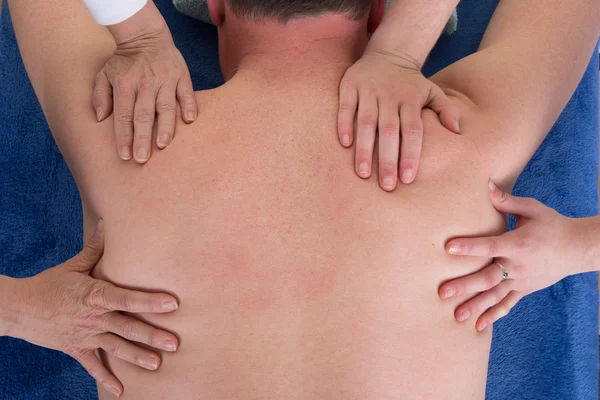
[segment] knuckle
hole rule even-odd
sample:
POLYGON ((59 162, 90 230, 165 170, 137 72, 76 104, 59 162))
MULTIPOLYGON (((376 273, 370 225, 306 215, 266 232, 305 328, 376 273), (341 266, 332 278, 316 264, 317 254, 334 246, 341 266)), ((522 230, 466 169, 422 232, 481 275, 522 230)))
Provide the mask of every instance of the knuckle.
POLYGON ((90 314, 85 317, 84 322, 86 326, 96 329, 101 330, 106 330, 105 327, 107 324, 106 318, 100 315, 94 314, 90 314))
POLYGON ((414 124, 410 124, 406 126, 406 128, 402 130, 402 136, 403 138, 412 139, 421 139, 423 134, 422 129, 419 125, 414 124))
POLYGON ((379 133, 381 136, 388 137, 392 137, 399 136, 400 130, 400 128, 398 124, 394 123, 385 123, 379 126, 379 133))
POLYGON ((370 163, 372 159, 372 153, 366 147, 360 146, 357 143, 356 154, 356 160, 365 162, 370 163))
POLYGON ((348 74, 345 74, 341 82, 340 87, 341 90, 351 90, 355 88, 356 84, 351 74, 347 73, 348 74))
POLYGON ((121 343, 118 339, 114 338, 116 339, 111 340, 109 344, 107 346, 106 351, 112 355, 119 358, 122 354, 122 348, 121 343))
POLYGON ((107 304, 106 291, 106 285, 100 284, 96 284, 91 287, 87 296, 87 306, 91 308, 98 309, 102 309, 106 308, 107 304))
POLYGON ((135 114, 134 121, 136 123, 147 124, 153 122, 155 118, 155 113, 147 109, 143 109, 141 110, 135 114))
POLYGON ((397 169, 397 163, 388 160, 384 161, 380 160, 379 163, 380 169, 383 175, 394 175, 397 169))
POLYGON ((59 347, 58 350, 74 358, 78 358, 81 354, 81 349, 77 346, 70 342, 62 342, 59 347))
POLYGON ((131 296, 127 295, 125 295, 122 300, 122 304, 121 305, 124 311, 128 312, 132 312, 135 308, 134 306, 134 302, 131 296))
POLYGON ((140 81, 139 85, 140 91, 146 91, 154 89, 155 85, 155 78, 152 76, 146 76, 140 81))
POLYGON ((116 121, 120 124, 131 124, 133 121, 133 110, 129 109, 121 109, 115 113, 115 117, 116 121))
POLYGON ((175 102, 171 101, 160 101, 156 103, 156 108, 159 113, 172 112, 176 111, 176 106, 175 102))
POLYGON ((346 112, 348 113, 353 112, 357 109, 353 105, 348 102, 341 102, 339 106, 339 110, 342 112, 346 112))
POLYGON ((493 275, 488 273, 489 274, 484 275, 483 280, 483 285, 484 291, 486 291, 492 289, 495 285, 496 283, 493 275))
POLYGON ((499 319, 500 318, 507 316, 510 310, 506 308, 508 307, 505 306, 500 304, 497 307, 497 311, 499 319))
POLYGON ((116 86, 117 90, 124 92, 129 91, 131 90, 133 86, 132 81, 132 77, 129 75, 125 75, 116 79, 116 86))
POLYGON ((494 304, 496 304, 500 303, 503 298, 500 293, 496 290, 493 294, 493 300, 494 304))
POLYGON ((370 113, 366 113, 359 116, 357 121, 360 126, 368 128, 375 128, 377 125, 377 119, 375 115, 370 113))
POLYGON ((184 89, 180 89, 180 93, 179 97, 185 102, 190 102, 195 101, 195 96, 193 91, 188 88, 182 88, 184 89))
POLYGON ((132 321, 126 321, 120 328, 121 336, 130 340, 134 340, 134 342, 137 338, 137 331, 135 323, 132 321))

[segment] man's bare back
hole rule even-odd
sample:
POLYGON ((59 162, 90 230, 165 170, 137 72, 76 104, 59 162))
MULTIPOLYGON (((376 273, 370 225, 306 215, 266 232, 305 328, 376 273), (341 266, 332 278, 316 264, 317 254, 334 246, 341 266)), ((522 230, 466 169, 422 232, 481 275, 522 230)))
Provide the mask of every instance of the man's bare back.
MULTIPOLYGON (((84 178, 94 187, 104 182, 104 197, 94 202, 104 219, 107 238, 105 253, 96 275, 124 286, 170 292, 179 297, 182 306, 174 315, 146 316, 152 324, 172 331, 182 340, 176 354, 164 354, 160 371, 147 373, 111 357, 108 362, 126 388, 125 398, 145 399, 164 392, 164 398, 184 398, 192 391, 197 398, 232 399, 438 398, 441 388, 455 399, 483 398, 491 335, 458 325, 451 316, 455 304, 439 302, 437 287, 446 279, 480 269, 485 262, 469 263, 452 261, 443 251, 444 242, 454 234, 490 234, 501 230, 504 222, 489 204, 486 191, 487 167, 469 140, 445 130, 431 113, 425 112, 427 135, 418 182, 391 194, 378 189, 376 176, 364 182, 352 170, 352 153, 339 148, 335 132, 336 82, 316 78, 313 85, 291 85, 283 90, 264 86, 250 74, 241 73, 220 89, 200 94, 201 112, 197 124, 178 127, 176 139, 166 150, 155 155, 144 168, 111 161, 97 175, 84 178)), ((106 146, 107 156, 112 156, 112 146, 106 146)))

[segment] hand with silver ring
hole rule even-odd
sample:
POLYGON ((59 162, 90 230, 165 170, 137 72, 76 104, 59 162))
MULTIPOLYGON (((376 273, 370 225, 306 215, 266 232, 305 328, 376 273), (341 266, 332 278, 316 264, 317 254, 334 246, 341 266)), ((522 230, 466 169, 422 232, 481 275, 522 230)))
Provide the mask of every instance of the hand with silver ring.
POLYGON ((563 216, 554 210, 533 199, 516 197, 503 192, 490 180, 489 185, 491 202, 498 211, 516 216, 517 220, 515 230, 493 237, 467 238, 454 238, 445 245, 448 254, 491 258, 492 262, 482 269, 470 275, 451 280, 441 285, 438 293, 440 298, 462 297, 466 300, 455 311, 455 320, 462 322, 472 318, 476 319, 475 328, 481 331, 509 313, 518 301, 526 295, 548 287, 569 275, 586 271, 591 246, 590 223, 585 219, 574 219, 563 216))

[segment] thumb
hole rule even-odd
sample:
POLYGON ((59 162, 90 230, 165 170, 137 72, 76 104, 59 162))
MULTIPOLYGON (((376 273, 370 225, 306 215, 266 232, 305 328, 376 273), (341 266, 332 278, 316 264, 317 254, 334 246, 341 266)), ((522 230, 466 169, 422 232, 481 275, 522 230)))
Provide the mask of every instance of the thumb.
POLYGON ((495 209, 503 213, 528 218, 533 218, 539 215, 544 206, 536 200, 532 198, 515 197, 503 191, 496 186, 493 181, 489 180, 489 187, 491 202, 495 209))
POLYGON ((439 115, 440 121, 444 127, 456 133, 460 133, 459 123, 460 117, 460 108, 453 103, 452 101, 441 88, 434 84, 432 85, 426 106, 433 110, 439 115))
POLYGON ((98 122, 100 122, 112 114, 113 106, 113 93, 112 86, 109 81, 104 69, 103 69, 95 76, 94 88, 92 98, 92 103, 96 113, 98 122))
POLYGON ((87 272, 94 268, 101 258, 104 250, 104 231, 103 220, 99 220, 95 233, 89 240, 83 250, 77 255, 70 260, 67 264, 74 270, 78 272, 87 272))

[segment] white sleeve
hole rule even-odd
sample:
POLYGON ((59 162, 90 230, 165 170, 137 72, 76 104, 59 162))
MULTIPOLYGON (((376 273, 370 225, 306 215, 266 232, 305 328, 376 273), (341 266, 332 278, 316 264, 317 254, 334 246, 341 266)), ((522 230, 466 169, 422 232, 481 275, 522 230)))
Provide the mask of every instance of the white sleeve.
POLYGON ((148 0, 83 0, 92 15, 98 24, 106 26, 109 25, 113 25, 124 21, 130 18, 144 7, 148 0))

